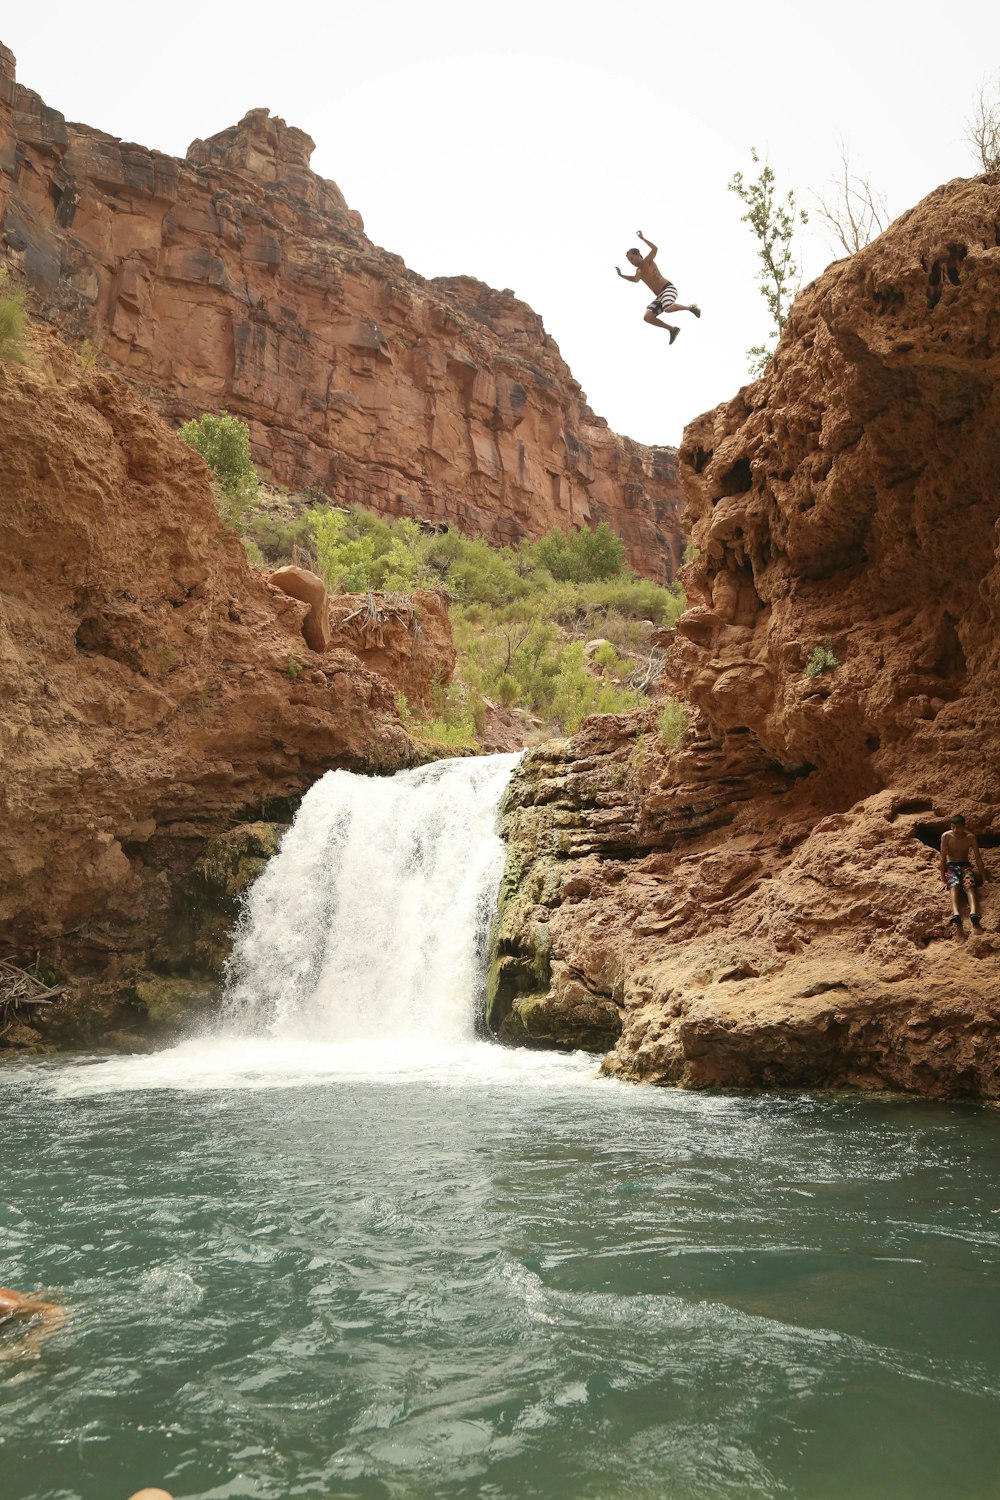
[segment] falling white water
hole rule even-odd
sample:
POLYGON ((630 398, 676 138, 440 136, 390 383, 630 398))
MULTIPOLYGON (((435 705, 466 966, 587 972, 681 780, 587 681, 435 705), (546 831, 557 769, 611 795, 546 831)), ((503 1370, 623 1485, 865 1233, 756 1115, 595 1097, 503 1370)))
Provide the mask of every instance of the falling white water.
POLYGON ((546 1090, 593 1085, 598 1070, 593 1057, 489 1046, 474 1036, 474 1020, 485 981, 485 951, 506 855, 497 828, 499 805, 518 758, 517 754, 444 761, 388 778, 362 777, 339 771, 327 774, 305 796, 293 826, 249 894, 229 971, 223 1023, 156 1054, 81 1060, 52 1068, 45 1079, 59 1097, 161 1089, 194 1091, 312 1086, 341 1082, 457 1088, 495 1086, 546 1090))
POLYGON ((341 770, 326 774, 305 796, 293 826, 249 894, 229 971, 226 1011, 228 1027, 249 1035, 320 1043, 385 1042, 443 1046, 471 1039, 484 977, 485 949, 504 864, 504 847, 497 831, 498 808, 518 756, 510 754, 442 761, 388 778, 362 777, 341 770))

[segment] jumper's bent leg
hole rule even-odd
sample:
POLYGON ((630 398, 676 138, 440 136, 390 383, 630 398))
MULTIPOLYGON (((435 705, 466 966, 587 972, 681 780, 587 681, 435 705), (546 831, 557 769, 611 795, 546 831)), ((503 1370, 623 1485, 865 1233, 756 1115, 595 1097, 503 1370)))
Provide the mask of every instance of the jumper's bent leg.
POLYGON ((670 332, 674 338, 679 330, 673 325, 668 324, 662 321, 658 315, 648 309, 644 315, 644 321, 652 325, 670 332))

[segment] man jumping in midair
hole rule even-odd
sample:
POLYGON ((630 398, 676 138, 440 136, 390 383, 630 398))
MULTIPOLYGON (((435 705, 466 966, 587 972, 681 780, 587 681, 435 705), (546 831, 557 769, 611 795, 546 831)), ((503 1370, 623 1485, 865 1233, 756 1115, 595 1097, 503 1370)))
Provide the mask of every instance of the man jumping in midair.
POLYGON ((616 272, 621 278, 631 282, 643 282, 654 294, 654 299, 647 308, 644 319, 648 323, 668 331, 671 345, 681 330, 676 326, 663 322, 660 315, 671 309, 675 311, 688 311, 700 319, 701 309, 696 305, 682 305, 677 302, 677 289, 659 270, 655 262, 658 248, 644 236, 640 230, 636 234, 648 247, 648 252, 644 257, 640 249, 634 248, 627 250, 626 258, 635 268, 635 274, 629 277, 616 266, 616 272))

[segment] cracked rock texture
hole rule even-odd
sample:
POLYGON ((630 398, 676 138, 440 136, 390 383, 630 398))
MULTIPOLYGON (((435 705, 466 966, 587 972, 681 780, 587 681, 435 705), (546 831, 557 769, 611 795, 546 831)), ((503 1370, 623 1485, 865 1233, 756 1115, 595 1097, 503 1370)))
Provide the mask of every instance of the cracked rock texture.
POLYGON ((575 740, 530 753, 515 779, 505 812, 513 856, 491 976, 491 1025, 508 1038, 607 1049, 606 1069, 623 1077, 701 1085, 845 1085, 1000 1098, 1000 914, 993 891, 1000 850, 1000 175, 945 184, 853 258, 836 263, 799 296, 766 377, 688 427, 679 455, 698 558, 684 573, 690 604, 667 651, 668 688, 692 705, 683 743, 668 750, 657 733, 655 713, 588 722, 575 740), (981 834, 987 871, 984 932, 953 934, 933 852, 955 809, 981 834), (817 646, 830 652, 837 665, 807 677, 817 646))
POLYGON ((0 256, 31 286, 34 308, 77 344, 85 338, 175 423, 223 407, 249 421, 255 458, 276 483, 318 487, 341 505, 359 503, 384 513, 437 519, 502 544, 604 519, 626 543, 632 566, 659 580, 674 576, 683 546, 676 453, 619 438, 592 410, 537 314, 514 296, 465 276, 426 281, 370 241, 337 187, 310 170, 311 139, 260 109, 176 159, 68 121, 15 79, 13 55, 0 45, 0 256))

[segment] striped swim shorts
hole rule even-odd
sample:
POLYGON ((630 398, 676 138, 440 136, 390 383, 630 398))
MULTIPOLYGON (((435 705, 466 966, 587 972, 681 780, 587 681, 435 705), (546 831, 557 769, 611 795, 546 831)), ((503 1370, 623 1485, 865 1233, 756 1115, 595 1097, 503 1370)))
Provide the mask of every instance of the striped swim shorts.
POLYGON ((665 312, 676 302, 678 294, 677 289, 672 283, 668 282, 648 306, 647 311, 657 315, 665 312))

